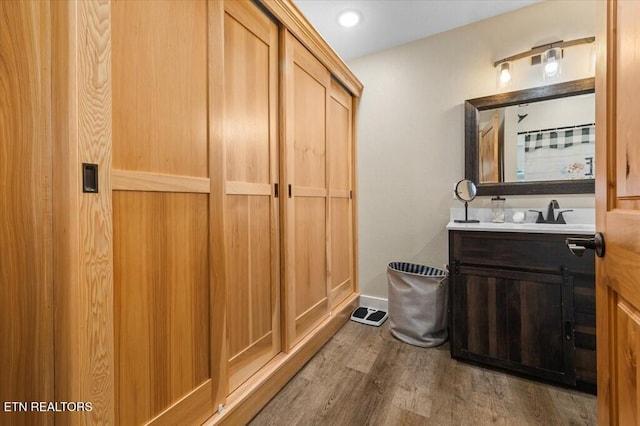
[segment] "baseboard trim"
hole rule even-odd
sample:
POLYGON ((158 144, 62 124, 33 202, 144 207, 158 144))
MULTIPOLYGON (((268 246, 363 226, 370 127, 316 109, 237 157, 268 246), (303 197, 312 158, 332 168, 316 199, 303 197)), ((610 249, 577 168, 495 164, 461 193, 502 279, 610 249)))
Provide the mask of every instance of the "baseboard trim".
POLYGON ((260 371, 230 395, 227 399, 227 403, 222 413, 216 413, 205 422, 203 426, 247 424, 327 342, 349 319, 352 312, 358 307, 359 295, 353 294, 337 307, 331 316, 322 322, 318 327, 302 340, 288 353, 282 353, 278 355, 260 371))
POLYGON ((379 310, 384 310, 382 311, 388 312, 388 299, 381 298, 370 296, 360 295, 360 306, 372 308, 379 310))

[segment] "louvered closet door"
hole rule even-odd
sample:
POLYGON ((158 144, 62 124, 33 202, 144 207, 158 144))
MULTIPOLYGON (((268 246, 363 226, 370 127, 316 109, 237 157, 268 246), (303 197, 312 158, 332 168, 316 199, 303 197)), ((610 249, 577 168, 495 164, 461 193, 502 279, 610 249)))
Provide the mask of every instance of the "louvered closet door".
POLYGON ((278 27, 250 1, 225 1, 224 32, 224 122, 223 126, 225 193, 224 201, 227 316, 227 339, 229 392, 234 390, 277 354, 281 349, 280 314, 278 211, 277 200, 274 195, 274 185, 278 177, 277 158, 278 154, 277 131, 278 27))
POLYGON ((207 17, 209 4, 203 1, 127 1, 112 1, 113 145, 112 177, 113 191, 114 299, 116 420, 121 426, 145 423, 155 418, 167 424, 191 424, 205 419, 213 412, 212 383, 216 379, 211 370, 209 232, 208 107, 207 17))
POLYGON ((286 346, 290 348, 329 315, 327 263, 328 251, 327 239, 328 201, 328 182, 326 134, 327 130, 326 114, 329 97, 330 75, 326 68, 301 44, 287 32, 285 49, 286 77, 284 90, 286 94, 285 141, 285 170, 287 189, 285 229, 285 287, 286 346))
POLYGON ((332 79, 330 89, 330 96, 327 113, 328 131, 329 174, 330 232, 330 286, 329 291, 330 309, 334 308, 354 291, 353 272, 353 247, 352 182, 352 160, 353 156, 352 131, 352 97, 345 89, 332 79))

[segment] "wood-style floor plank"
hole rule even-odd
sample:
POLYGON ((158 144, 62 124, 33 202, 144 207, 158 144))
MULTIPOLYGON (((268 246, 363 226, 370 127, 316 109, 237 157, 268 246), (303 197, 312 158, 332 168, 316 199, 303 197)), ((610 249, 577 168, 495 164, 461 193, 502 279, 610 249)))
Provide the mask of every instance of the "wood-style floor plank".
POLYGON ((388 426, 403 425, 461 425, 478 426, 489 425, 522 426, 545 425, 597 425, 597 402, 594 396, 458 362, 450 358, 448 344, 435 348, 421 348, 402 343, 391 336, 387 324, 379 328, 348 322, 251 422, 251 426, 274 425, 325 425, 329 426, 374 425, 388 426))

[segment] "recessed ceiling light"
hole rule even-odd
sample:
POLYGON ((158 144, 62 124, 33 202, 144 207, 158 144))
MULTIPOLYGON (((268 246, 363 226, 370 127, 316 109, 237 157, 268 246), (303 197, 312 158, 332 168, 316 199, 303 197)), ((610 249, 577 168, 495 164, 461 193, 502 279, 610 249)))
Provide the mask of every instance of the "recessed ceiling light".
POLYGON ((360 15, 357 11, 349 10, 341 13, 338 17, 338 21, 340 25, 346 28, 350 28, 356 26, 360 21, 360 15))

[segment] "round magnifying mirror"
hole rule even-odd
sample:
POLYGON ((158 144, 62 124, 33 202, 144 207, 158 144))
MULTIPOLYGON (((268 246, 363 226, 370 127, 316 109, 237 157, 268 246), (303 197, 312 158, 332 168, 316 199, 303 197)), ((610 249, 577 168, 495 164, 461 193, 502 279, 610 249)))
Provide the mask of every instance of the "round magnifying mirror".
POLYGON ((472 201, 476 197, 477 193, 477 188, 474 182, 467 179, 463 179, 456 184, 454 192, 456 197, 461 201, 465 203, 465 220, 455 220, 455 222, 460 223, 478 223, 478 220, 473 220, 468 218, 468 202, 472 201))
POLYGON ((469 202, 476 198, 477 193, 477 189, 475 183, 466 179, 464 179, 459 181, 456 185, 455 190, 455 194, 457 198, 461 201, 465 202, 469 202))

